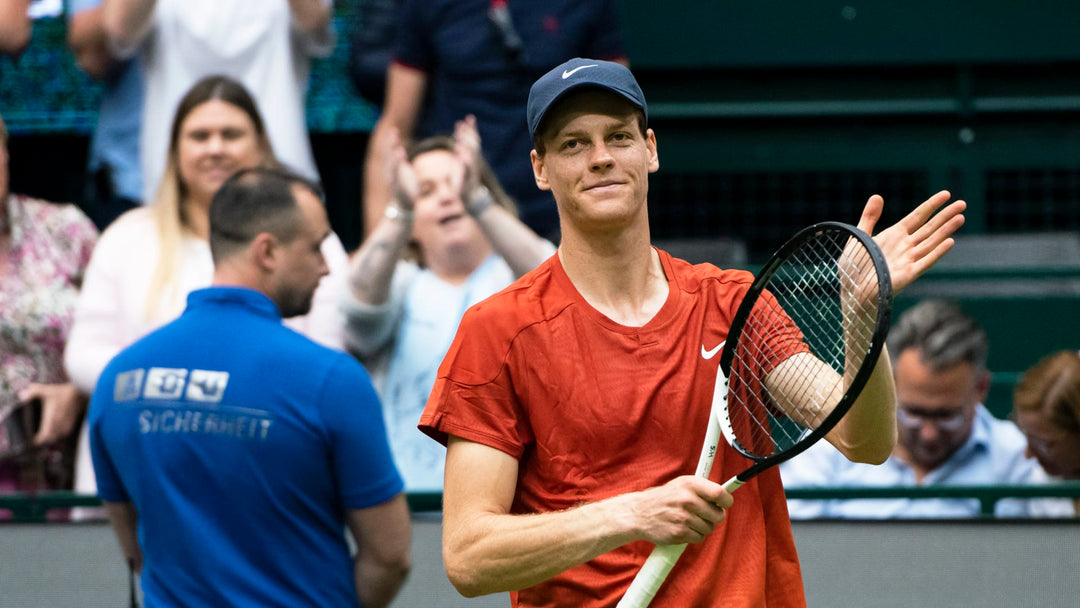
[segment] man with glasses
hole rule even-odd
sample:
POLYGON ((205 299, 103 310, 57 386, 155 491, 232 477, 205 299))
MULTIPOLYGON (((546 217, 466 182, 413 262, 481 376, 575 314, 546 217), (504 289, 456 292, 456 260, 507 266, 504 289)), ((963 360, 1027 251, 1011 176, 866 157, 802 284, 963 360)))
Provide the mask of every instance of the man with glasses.
MULTIPOLYGON (((985 331, 953 302, 927 299, 905 313, 891 331, 887 344, 893 362, 897 397, 898 442, 890 458, 881 466, 851 463, 823 443, 780 467, 785 487, 883 487, 961 485, 997 485, 1041 483, 1046 477, 1035 460, 1024 457, 1025 439, 1012 422, 995 418, 983 405, 990 388, 990 372, 985 368, 989 348, 985 331)), ((974 517, 980 515, 980 505, 976 499, 906 499, 789 500, 791 518, 857 518, 974 517)), ((1030 516, 1040 512, 1035 501, 1003 500, 996 504, 995 515, 1003 517, 1030 516)))

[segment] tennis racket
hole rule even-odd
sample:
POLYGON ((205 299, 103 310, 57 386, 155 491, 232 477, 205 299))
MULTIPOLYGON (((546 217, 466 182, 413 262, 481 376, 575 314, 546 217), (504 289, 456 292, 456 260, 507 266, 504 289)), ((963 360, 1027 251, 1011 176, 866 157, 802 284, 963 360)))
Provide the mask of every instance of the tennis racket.
MULTIPOLYGON (((740 303, 721 354, 705 441, 695 474, 708 478, 721 438, 754 463, 724 484, 730 493, 760 473, 803 452, 830 431, 850 409, 875 367, 888 331, 892 297, 891 280, 885 258, 873 239, 856 227, 836 222, 824 222, 803 229, 782 246, 764 266, 740 303)), ((618 608, 647 607, 687 545, 657 545, 619 603, 618 608)))

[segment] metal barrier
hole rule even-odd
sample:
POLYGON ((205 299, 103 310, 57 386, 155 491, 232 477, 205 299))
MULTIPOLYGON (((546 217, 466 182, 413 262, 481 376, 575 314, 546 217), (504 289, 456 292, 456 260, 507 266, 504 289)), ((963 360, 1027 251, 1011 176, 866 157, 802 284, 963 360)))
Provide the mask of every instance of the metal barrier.
MULTIPOLYGON (((931 486, 875 488, 794 488, 785 490, 788 499, 830 500, 865 499, 893 499, 974 498, 979 500, 982 519, 993 519, 995 502, 1005 498, 1069 498, 1080 501, 1080 481, 1048 485, 1014 486, 931 486)), ((0 494, 0 509, 11 510, 14 521, 39 523, 47 521, 47 515, 50 510, 77 507, 100 506, 101 502, 97 496, 64 491, 44 491, 37 493, 22 493, 0 494)), ((411 493, 407 495, 409 505, 412 512, 436 512, 442 509, 442 493, 431 492, 427 493, 411 493)))

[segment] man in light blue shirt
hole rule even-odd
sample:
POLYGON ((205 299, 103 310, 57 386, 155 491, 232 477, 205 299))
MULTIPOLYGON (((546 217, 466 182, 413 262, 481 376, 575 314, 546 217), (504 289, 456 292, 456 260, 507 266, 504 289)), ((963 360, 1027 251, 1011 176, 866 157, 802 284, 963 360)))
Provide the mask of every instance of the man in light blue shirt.
MULTIPOLYGON (((785 487, 882 487, 948 485, 996 485, 1040 483, 1046 478, 1035 460, 1024 457, 1025 439, 1013 423, 995 418, 982 404, 990 388, 990 373, 986 368, 988 345, 985 331, 956 305, 946 301, 924 301, 903 315, 889 336, 888 347, 893 361, 897 393, 898 443, 891 457, 881 466, 851 463, 824 441, 780 467, 785 487)), ((977 499, 902 499, 818 500, 790 500, 789 507, 792 519, 821 518, 908 518, 929 517, 962 518, 979 516, 981 508, 977 499)), ((1040 501, 999 500, 994 513, 1000 517, 1022 517, 1041 513, 1040 501)))

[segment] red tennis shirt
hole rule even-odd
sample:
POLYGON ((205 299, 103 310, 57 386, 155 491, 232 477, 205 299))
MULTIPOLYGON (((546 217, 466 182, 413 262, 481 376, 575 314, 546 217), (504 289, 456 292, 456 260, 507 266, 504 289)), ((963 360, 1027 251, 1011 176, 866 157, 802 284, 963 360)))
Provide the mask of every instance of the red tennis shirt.
MULTIPOLYGON (((720 357, 716 347, 725 341, 734 314, 753 278, 749 273, 689 263, 658 252, 669 283, 669 296, 660 311, 643 327, 620 326, 590 306, 574 288, 556 255, 509 287, 466 312, 418 426, 443 444, 452 435, 491 446, 519 459, 519 478, 512 511, 519 514, 555 511, 659 485, 681 475, 693 473, 701 451, 720 357)), ((652 604, 681 608, 717 606, 805 606, 801 575, 780 477, 776 469, 769 469, 740 488, 724 522, 702 543, 689 545, 652 604)), ((641 541, 620 547, 537 585, 511 594, 514 607, 610 607, 616 605, 654 545, 641 541)), ((753 463, 722 442, 710 478, 722 483, 753 463)), ((777 350, 796 350, 799 340, 775 331, 777 350)))

